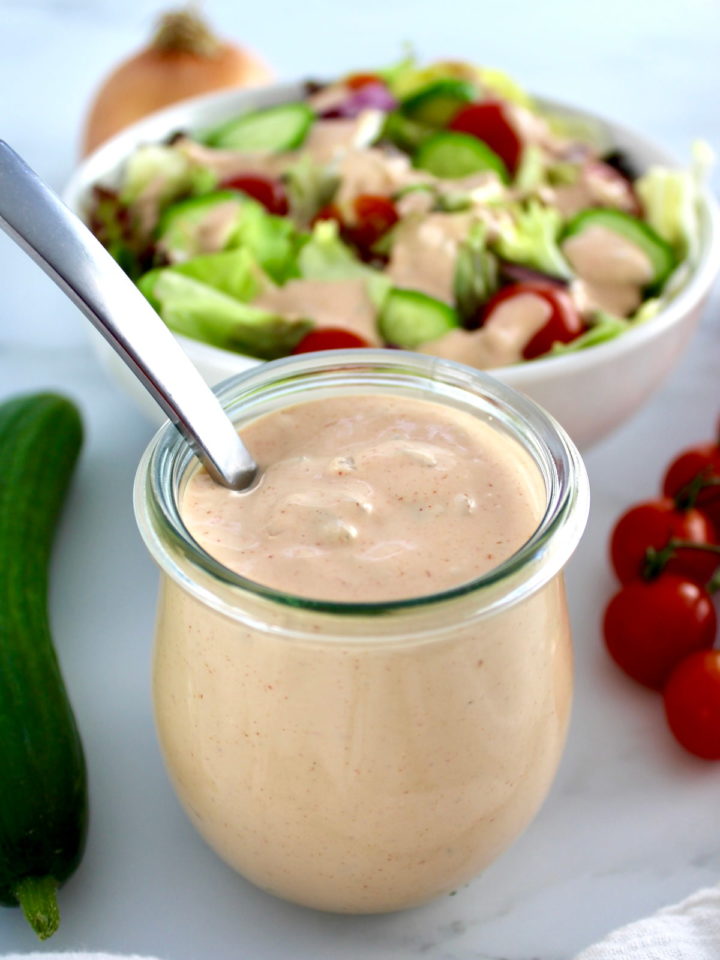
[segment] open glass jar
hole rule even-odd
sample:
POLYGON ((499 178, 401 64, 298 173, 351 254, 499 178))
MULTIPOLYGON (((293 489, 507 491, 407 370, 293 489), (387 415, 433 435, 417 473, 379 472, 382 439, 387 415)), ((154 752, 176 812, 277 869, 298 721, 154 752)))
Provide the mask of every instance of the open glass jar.
POLYGON ((545 490, 546 510, 532 537, 506 561, 480 577, 439 594, 381 603, 341 603, 310 600, 252 583, 216 562, 189 536, 179 509, 184 486, 197 464, 190 448, 169 424, 159 432, 140 463, 136 485, 136 512, 140 530, 162 573, 154 664, 155 714, 161 746, 173 784, 192 822, 220 856, 255 884, 279 896, 315 908, 344 912, 384 912, 412 906, 457 887, 487 866, 529 823, 549 788, 563 749, 571 697, 571 644, 562 572, 584 529, 588 510, 588 482, 579 454, 560 427, 535 404, 486 375, 450 362, 396 351, 364 350, 308 354, 268 364, 226 382, 218 392, 238 428, 268 413, 310 400, 368 393, 412 397, 468 411, 503 434, 536 466, 545 490))

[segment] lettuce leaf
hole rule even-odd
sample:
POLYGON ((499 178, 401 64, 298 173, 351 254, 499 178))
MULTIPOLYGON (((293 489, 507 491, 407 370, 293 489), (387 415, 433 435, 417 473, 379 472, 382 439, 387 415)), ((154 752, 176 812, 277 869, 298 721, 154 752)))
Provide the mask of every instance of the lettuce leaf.
POLYGON ((379 308, 387 295, 392 285, 388 277, 361 262, 347 245, 340 240, 337 222, 328 220, 317 222, 310 239, 303 247, 298 256, 299 275, 307 279, 328 280, 338 280, 359 277, 367 281, 369 295, 375 305, 379 308))
POLYGON ((693 163, 689 171, 653 166, 635 182, 635 189, 643 205, 646 220, 664 240, 670 244, 679 258, 687 258, 694 262, 698 254, 700 235, 699 208, 699 198, 714 159, 712 149, 705 142, 697 142, 693 149, 693 163))
POLYGON ((559 138, 567 140, 578 140, 592 147, 597 153, 602 154, 606 153, 614 147, 608 130, 601 122, 590 117, 569 112, 549 109, 537 109, 536 113, 544 119, 552 133, 559 138))
POLYGON ((597 311, 590 321, 591 325, 589 329, 579 337, 568 343, 556 343, 550 352, 552 356, 576 352, 614 339, 630 329, 643 323, 655 316, 664 303, 660 298, 653 298, 645 301, 630 318, 621 318, 605 311, 597 311))
POLYGON ((308 154, 302 154, 299 160, 285 170, 285 186, 292 215, 297 222, 303 225, 309 224, 320 209, 330 203, 339 184, 339 178, 328 170, 327 165, 319 164, 308 154))
POLYGON ((614 339, 630 328, 630 321, 608 314, 599 315, 591 327, 584 333, 569 343, 554 343, 549 355, 562 355, 579 351, 614 339))
POLYGON ((396 99, 402 100, 435 81, 446 79, 459 79, 474 83, 480 88, 482 79, 481 70, 471 64, 459 61, 438 61, 426 66, 419 66, 413 53, 408 53, 401 61, 383 70, 375 71, 385 82, 396 99))
POLYGON ((149 144, 140 147, 128 158, 124 171, 121 192, 121 200, 126 204, 132 204, 151 187, 159 202, 163 203, 185 194, 200 194, 214 189, 217 183, 217 176, 213 172, 194 163, 180 151, 171 146, 149 144))
POLYGON ((498 288, 498 266, 496 258, 487 248, 487 226, 479 220, 472 226, 466 239, 460 244, 456 261, 453 285, 455 304, 461 319, 465 321, 477 320, 481 308, 498 288))
POLYGON ((500 98, 530 110, 534 110, 534 104, 532 99, 521 86, 506 73, 493 68, 481 67, 479 73, 481 83, 484 88, 500 98))
POLYGON ((547 274, 565 279, 572 278, 572 272, 559 247, 558 240, 562 225, 562 219, 558 210, 531 200, 525 205, 508 208, 506 217, 498 221, 499 234, 493 243, 493 248, 502 258, 540 271, 547 274))
POLYGON ((306 239, 289 219, 269 214, 259 203, 251 202, 243 205, 237 227, 229 242, 228 247, 241 247, 246 249, 274 282, 281 285, 291 278, 299 276, 298 265, 298 256, 302 246, 306 239))
POLYGON ((254 263, 247 251, 238 250, 196 258, 179 265, 151 271, 140 279, 138 286, 158 312, 169 328, 178 333, 211 345, 268 359, 286 355, 313 326, 312 321, 303 319, 289 319, 246 302, 258 289, 254 263))

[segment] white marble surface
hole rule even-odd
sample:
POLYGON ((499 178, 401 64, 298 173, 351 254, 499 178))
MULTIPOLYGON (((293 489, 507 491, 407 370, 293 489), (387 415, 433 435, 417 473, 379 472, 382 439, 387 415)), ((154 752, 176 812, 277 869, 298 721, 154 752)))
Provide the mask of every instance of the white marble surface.
MULTIPOLYGON (((156 954, 168 960, 349 960, 431 958, 435 960, 564 960, 609 929, 719 879, 718 805, 720 768, 684 756, 665 731, 659 699, 629 684, 610 666, 600 646, 598 620, 612 584, 604 557, 610 522, 628 502, 653 494, 665 461, 682 445, 710 436, 719 407, 720 332, 717 296, 706 312, 700 332, 672 378, 641 414, 588 457, 594 499, 589 530, 568 574, 577 649, 577 693, 568 749, 552 795, 534 825, 498 863, 458 895, 412 912, 387 917, 353 918, 320 915, 273 900, 232 874, 198 839, 180 811, 162 771, 150 717, 149 666, 156 575, 134 528, 130 502, 132 472, 151 431, 117 388, 106 382, 86 348, 84 322, 48 281, 4 238, 0 238, 0 395, 48 386, 66 391, 81 403, 88 431, 85 451, 57 544, 52 599, 54 630, 88 756, 92 810, 88 849, 82 866, 62 892, 63 927, 45 949, 96 949, 156 954)), ((680 154, 698 133, 720 147, 717 95, 720 85, 720 5, 717 0, 610 0, 592 6, 565 1, 478 3, 467 0, 368 0, 356 5, 319 0, 254 5, 218 0, 207 7, 218 24, 264 51, 282 74, 321 73, 391 59, 407 39, 424 55, 457 54, 505 67, 540 93, 571 99, 634 125, 680 154)), ((71 172, 79 124, 92 85, 110 62, 140 41, 157 7, 145 0, 0 0, 0 132, 57 188, 71 172)), ((0 909, 0 949, 30 951, 36 946, 18 911, 0 909)))

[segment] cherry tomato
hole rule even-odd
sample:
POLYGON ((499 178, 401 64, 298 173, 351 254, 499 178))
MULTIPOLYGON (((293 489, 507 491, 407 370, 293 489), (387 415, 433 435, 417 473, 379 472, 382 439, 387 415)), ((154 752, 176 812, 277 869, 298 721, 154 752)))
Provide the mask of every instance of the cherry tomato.
POLYGON ((695 653, 683 660, 671 674, 664 691, 664 703, 667 721, 674 736, 684 748, 698 757, 709 760, 720 760, 720 650, 709 650, 695 653))
POLYGON ((342 217, 339 209, 333 204, 327 204, 318 211, 312 219, 311 224, 313 226, 318 222, 328 220, 333 220, 342 225, 342 217))
POLYGON ((395 205, 391 199, 383 195, 363 194, 356 197, 353 204, 356 223, 345 228, 346 238, 363 252, 370 253, 373 246, 388 230, 398 222, 399 218, 395 205))
POLYGON ((349 75, 344 82, 347 87, 352 90, 356 90, 361 89, 366 86, 378 84, 384 85, 382 78, 376 74, 368 73, 357 73, 349 75))
POLYGON ((461 108, 449 124, 450 129, 471 135, 487 144, 504 162, 510 173, 514 174, 518 166, 522 150, 522 142, 505 112, 505 105, 498 101, 487 100, 479 103, 470 104, 461 108))
POLYGON ((269 213, 281 216, 286 215, 289 209, 287 197, 284 187, 281 181, 259 175, 251 175, 247 174, 227 179, 220 185, 225 188, 237 190, 246 194, 264 206, 269 213))
MULTIPOLYGON (((663 492, 666 496, 675 497, 701 474, 704 479, 715 479, 720 481, 720 447, 716 444, 707 444, 685 450, 669 466, 663 481, 663 492)), ((716 486, 709 486, 700 490, 696 500, 695 505, 708 514, 716 527, 720 527, 720 485, 716 486)))
MULTIPOLYGON (((617 521, 611 536, 610 547, 611 562, 619 581, 625 583, 642 575, 648 548, 660 550, 673 538, 700 543, 715 543, 715 531, 709 519, 698 509, 678 510, 671 497, 641 503, 631 508, 617 521)), ((707 551, 680 548, 664 568, 666 572, 685 575, 701 583, 708 581, 720 562, 720 554, 707 551)))
POLYGON ((712 647, 717 626, 716 613, 709 593, 701 586, 688 578, 667 573, 663 573, 653 581, 635 580, 625 584, 611 600, 606 608, 603 625, 604 638, 608 651, 619 666, 636 681, 653 688, 660 690, 678 662, 694 651, 712 647))
POLYGON ((556 342, 567 343, 579 336, 584 330, 583 321, 566 291, 548 283, 534 282, 532 283, 517 283, 501 288, 486 304, 481 317, 481 326, 490 323, 495 310, 515 297, 533 295, 543 300, 551 309, 551 314, 544 326, 532 336, 523 349, 523 358, 532 359, 548 352, 556 342))
POLYGON ((333 349, 364 348, 370 346, 365 340, 350 331, 339 328, 319 328, 308 333, 296 346, 292 352, 295 354, 333 349))

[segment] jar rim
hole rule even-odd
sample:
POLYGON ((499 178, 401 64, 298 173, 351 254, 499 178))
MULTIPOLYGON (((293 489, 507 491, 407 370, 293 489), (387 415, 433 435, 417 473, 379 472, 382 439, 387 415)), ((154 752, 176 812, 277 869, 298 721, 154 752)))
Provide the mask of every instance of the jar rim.
MULTIPOLYGON (((232 571, 210 555, 193 538, 182 520, 178 502, 179 485, 197 461, 189 442, 167 421, 149 444, 138 467, 135 486, 135 512, 139 528, 148 549, 162 570, 203 601, 232 614, 233 610, 219 594, 227 588, 278 605, 332 616, 374 616, 432 609, 456 598, 476 596, 481 600, 476 613, 486 613, 511 604, 538 589, 565 565, 578 543, 586 523, 589 507, 589 489, 586 471, 577 448, 561 426, 534 401, 484 372, 449 360, 392 349, 362 349, 303 354, 269 362, 225 380, 213 389, 232 419, 253 420, 267 411, 248 415, 253 405, 289 397, 301 383, 306 391, 293 402, 306 402, 308 383, 336 387, 353 376, 355 385, 373 386, 377 392, 403 388, 424 399, 449 403, 449 394, 473 403, 517 439, 539 468, 546 483, 547 503, 545 513, 530 538, 506 560, 478 577, 442 591, 409 598, 371 602, 354 602, 317 600, 265 586, 232 571), (191 574, 178 565, 181 557, 190 564, 191 574), (564 530, 563 543, 556 549, 550 549, 564 530), (193 574, 201 574, 203 587, 193 574)), ((365 392, 348 387, 343 393, 365 392)))

